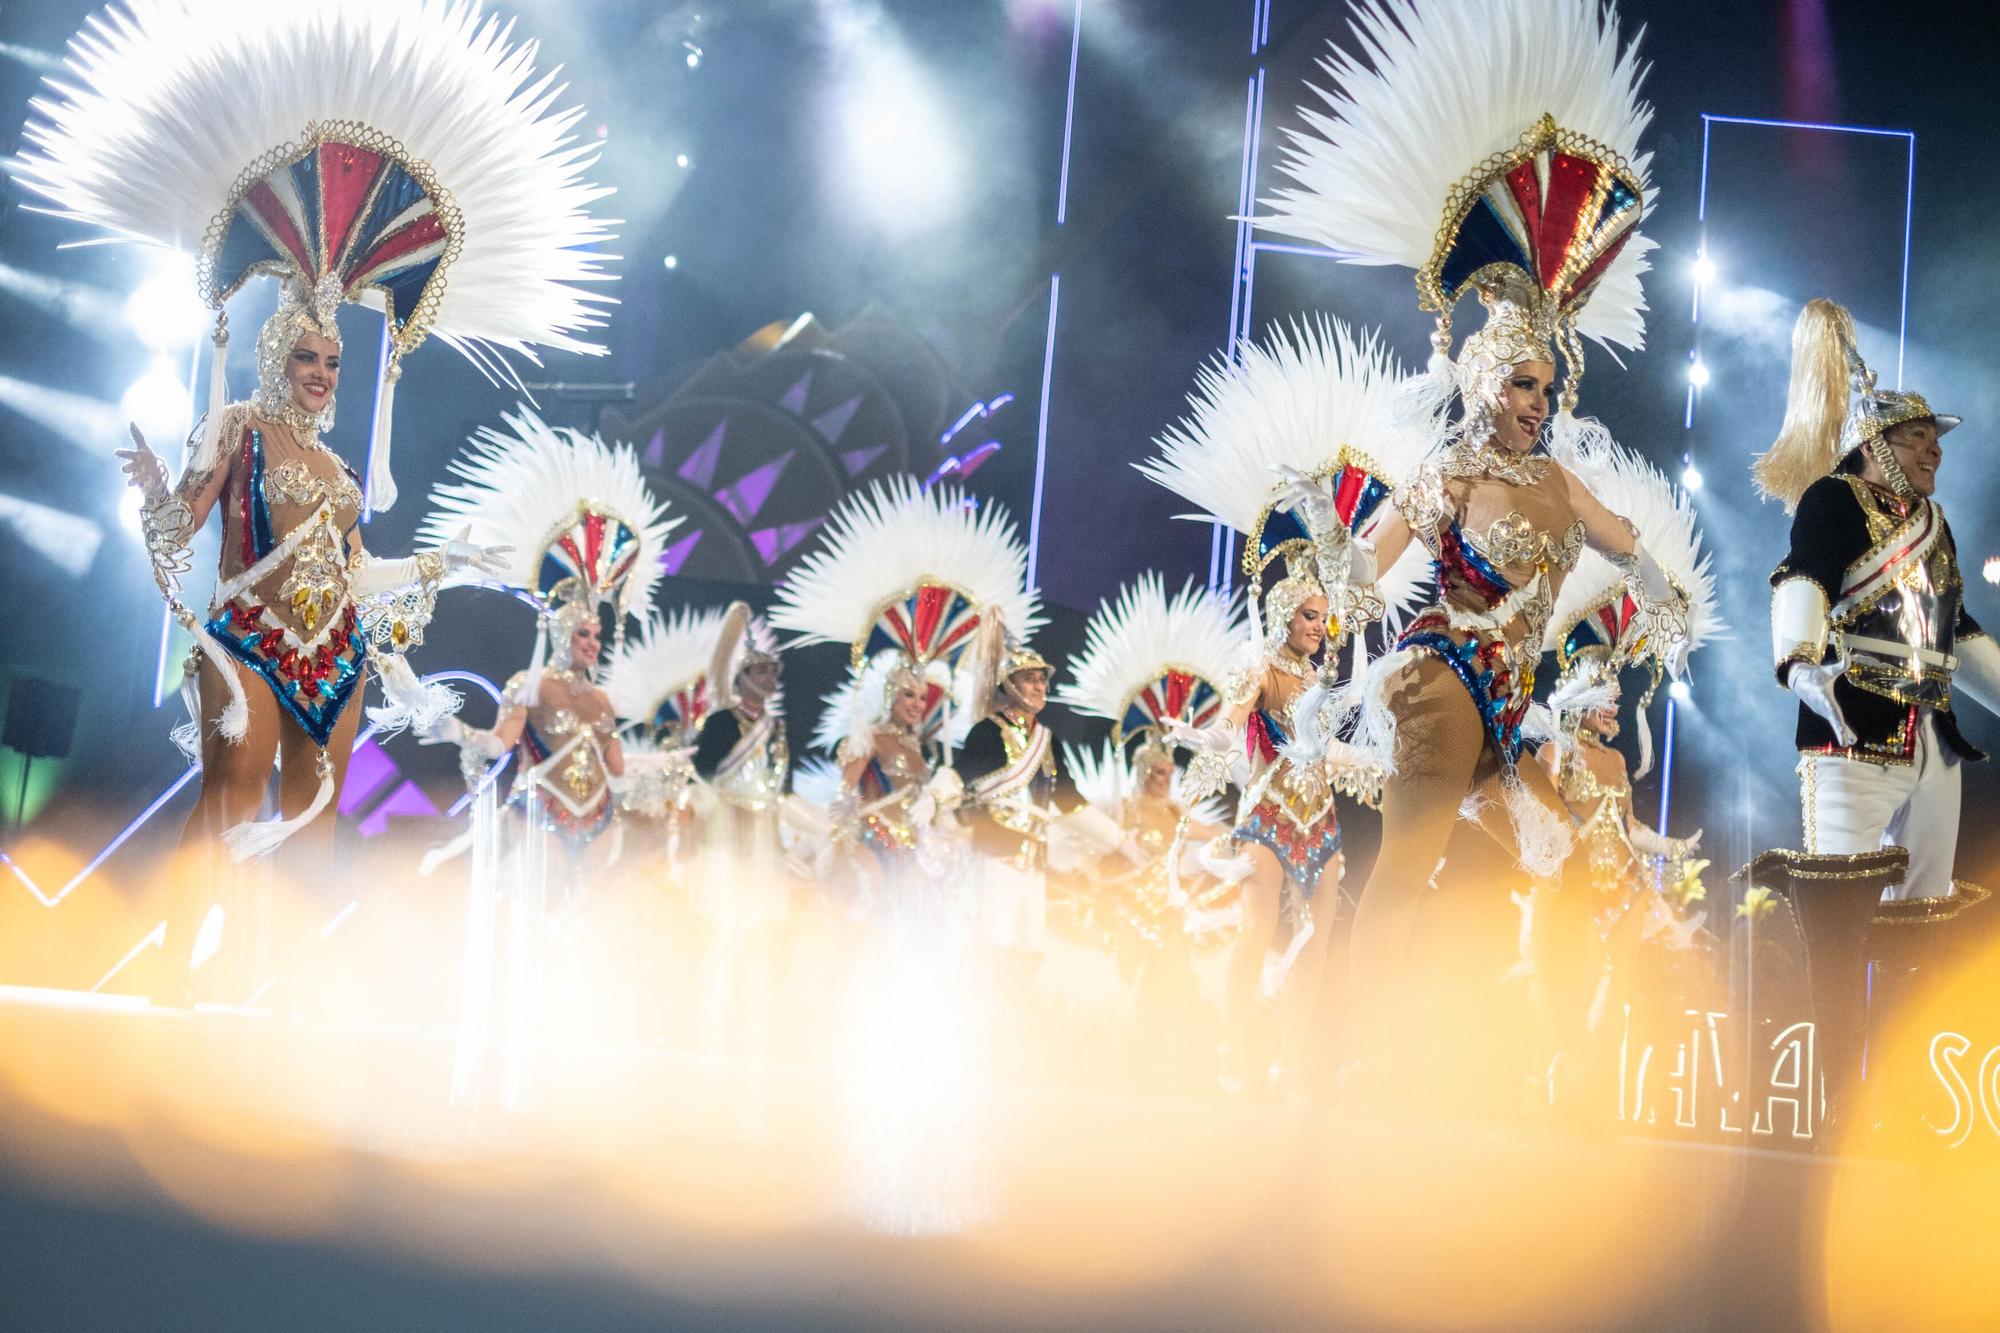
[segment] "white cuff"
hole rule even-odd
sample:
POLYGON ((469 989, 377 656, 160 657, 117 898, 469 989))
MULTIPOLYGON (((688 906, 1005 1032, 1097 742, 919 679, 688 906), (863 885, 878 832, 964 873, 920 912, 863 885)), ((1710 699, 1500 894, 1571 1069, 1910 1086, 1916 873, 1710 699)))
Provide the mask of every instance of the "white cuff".
POLYGON ((1794 661, 1819 666, 1825 655, 1829 634, 1828 601, 1824 590, 1815 580, 1797 575, 1782 582, 1773 590, 1771 615, 1774 670, 1782 684, 1787 669, 1794 661))

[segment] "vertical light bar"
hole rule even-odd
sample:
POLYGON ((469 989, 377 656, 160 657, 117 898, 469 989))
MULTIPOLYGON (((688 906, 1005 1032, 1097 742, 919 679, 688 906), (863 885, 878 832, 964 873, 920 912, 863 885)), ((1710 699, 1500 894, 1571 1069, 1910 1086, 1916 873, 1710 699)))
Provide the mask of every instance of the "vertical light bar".
POLYGON ((1060 274, 1052 273, 1038 420, 1036 458, 1030 520, 1026 582, 1027 590, 1032 591, 1038 587, 1039 532, 1042 513, 1045 481, 1049 412, 1053 359, 1058 311, 1060 274))
POLYGON ((1067 84, 1063 145, 1060 173, 1058 205, 1056 221, 1058 226, 1065 224, 1076 84, 1080 50, 1080 36, 1083 13, 1083 0, 1076 0, 1073 17, 1072 44, 1067 84))
POLYGON ((387 391, 389 362, 392 345, 391 326, 385 313, 382 337, 378 360, 375 407, 371 413, 369 442, 362 475, 364 491, 364 502, 360 521, 365 524, 372 519, 374 498, 369 479, 373 474, 373 460, 379 443, 377 426, 380 420, 380 405, 383 394, 387 391))
POLYGON ((1902 273, 1901 306, 1899 321, 1897 386, 1901 390, 1903 380, 1907 319, 1914 190, 1915 135, 1912 131, 1908 136, 1908 161, 1906 181, 1905 231, 1902 273))

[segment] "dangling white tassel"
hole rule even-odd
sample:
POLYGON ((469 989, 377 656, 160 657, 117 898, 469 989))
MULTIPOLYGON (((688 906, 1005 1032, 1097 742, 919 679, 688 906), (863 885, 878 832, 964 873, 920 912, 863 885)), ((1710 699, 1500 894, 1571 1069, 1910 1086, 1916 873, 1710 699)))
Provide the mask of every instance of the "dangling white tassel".
POLYGON ((212 357, 207 408, 189 467, 196 472, 212 471, 219 458, 223 419, 227 396, 227 357, 228 333, 226 313, 218 311, 212 337, 212 357))
POLYGON ((1267 957, 1261 973, 1260 987, 1262 995, 1267 998, 1274 998, 1279 995, 1299 955, 1314 933, 1315 927, 1309 905, 1301 902, 1298 921, 1284 954, 1275 959, 1267 957))
POLYGON ((170 738, 182 752, 190 766, 199 766, 201 762, 201 744, 200 729, 201 721, 198 677, 192 672, 185 672, 179 694, 188 719, 171 730, 170 738))
POLYGON ((1635 719, 1637 725, 1639 762, 1631 776, 1634 781, 1644 777, 1651 771, 1654 759, 1654 752, 1648 708, 1651 699, 1642 702, 1635 719))
POLYGON ((293 818, 243 822, 226 831, 222 837, 232 860, 239 863, 262 858, 274 850, 296 832, 308 825, 326 809, 333 799, 335 788, 332 763, 324 747, 317 751, 317 765, 320 781, 313 800, 303 812, 293 818))
POLYGON ((376 658, 375 664, 385 703, 368 710, 368 719, 378 727, 378 736, 389 736, 408 729, 420 735, 428 734, 446 717, 457 713, 463 702, 461 694, 442 683, 426 684, 419 679, 402 655, 385 653, 376 658))
POLYGON ((522 707, 534 707, 539 699, 539 689, 546 662, 547 650, 548 626, 538 617, 535 643, 518 697, 512 701, 522 707))
MULTIPOLYGON (((247 701, 233 660, 209 631, 197 625, 192 627, 197 646, 224 682, 228 693, 228 701, 217 723, 216 730, 226 741, 240 743, 247 733, 248 715, 247 701)), ((199 726, 200 720, 198 689, 191 715, 199 726)))
POLYGON ((393 400, 395 385, 401 374, 401 360, 392 355, 379 382, 367 469, 367 508, 372 513, 385 512, 392 508, 397 498, 397 489, 392 475, 391 458, 393 400))

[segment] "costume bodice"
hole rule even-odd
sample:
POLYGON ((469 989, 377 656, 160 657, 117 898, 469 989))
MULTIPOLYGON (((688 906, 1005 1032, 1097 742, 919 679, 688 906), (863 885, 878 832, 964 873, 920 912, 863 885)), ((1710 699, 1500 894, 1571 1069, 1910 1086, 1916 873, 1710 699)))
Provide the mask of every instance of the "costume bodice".
POLYGON ((335 454, 316 441, 302 449, 282 427, 271 431, 252 417, 244 426, 227 463, 228 470, 220 500, 224 515, 221 575, 225 585, 248 582, 237 595, 264 607, 274 619, 310 645, 335 622, 348 602, 349 554, 346 535, 359 517, 363 498, 358 484, 335 454))

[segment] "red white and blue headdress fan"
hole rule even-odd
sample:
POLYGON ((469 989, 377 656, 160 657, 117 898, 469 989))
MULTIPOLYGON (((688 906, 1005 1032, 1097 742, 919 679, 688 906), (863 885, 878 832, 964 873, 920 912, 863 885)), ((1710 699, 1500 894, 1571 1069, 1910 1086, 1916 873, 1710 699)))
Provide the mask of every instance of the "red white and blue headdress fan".
MULTIPOLYGON (((1645 641, 1645 625, 1624 574, 1601 555, 1586 548, 1565 582, 1549 618, 1543 648, 1558 655, 1559 680, 1548 701, 1559 729, 1568 734, 1589 710, 1608 701, 1609 686, 1624 669, 1645 660, 1650 671, 1647 686, 1638 705, 1640 762, 1633 776, 1642 777, 1651 769, 1653 749, 1646 713, 1661 680, 1658 646, 1645 641)), ((1615 442, 1600 441, 1583 450, 1560 450, 1558 457, 1604 505, 1633 522, 1639 544, 1656 559, 1672 581, 1688 595, 1688 651, 1729 632, 1719 613, 1710 553, 1703 551, 1692 501, 1653 465, 1615 442)))
POLYGON ((469 530, 462 539, 481 546, 511 545, 507 570, 495 581, 517 591, 539 608, 546 633, 538 637, 523 703, 533 700, 548 637, 569 632, 575 619, 610 603, 621 647, 624 617, 648 609, 660 577, 667 536, 680 523, 646 488, 635 451, 575 430, 550 427, 525 406, 504 417, 508 432, 484 427, 449 467, 456 479, 435 486, 419 538, 441 543, 469 530))
MULTIPOLYGON (((1340 321, 1322 317, 1272 329, 1262 344, 1240 343, 1234 360, 1217 359, 1199 369, 1186 416, 1157 437, 1157 455, 1136 465, 1146 476, 1200 507, 1203 513, 1185 516, 1201 521, 1219 520, 1244 538, 1242 569, 1254 578, 1280 558, 1312 547, 1296 516, 1275 510, 1282 465, 1329 484, 1341 518, 1356 537, 1368 538, 1390 510, 1382 503, 1390 490, 1412 476, 1433 444, 1424 417, 1410 410, 1403 371, 1375 333, 1358 336, 1340 321)), ((1399 617, 1423 590, 1424 565, 1414 548, 1380 579, 1379 594, 1392 617, 1399 617)))
POLYGON ((1649 191, 1649 159, 1638 146, 1653 112, 1637 93, 1645 71, 1633 43, 1621 44, 1617 16, 1606 0, 1360 0, 1351 23, 1354 51, 1335 49, 1318 63, 1328 82, 1302 111, 1306 127, 1289 133, 1280 168, 1293 183, 1264 200, 1259 228, 1336 249, 1348 263, 1405 265, 1415 270, 1421 307, 1438 314, 1433 371, 1450 353, 1451 312, 1469 290, 1491 310, 1482 345, 1465 349, 1470 360, 1550 359, 1555 342, 1569 364, 1562 407, 1572 410, 1583 364, 1579 334, 1611 347, 1642 348, 1644 302, 1639 281, 1652 243, 1636 233, 1649 191))
POLYGON ((955 689, 952 665, 943 659, 934 659, 923 668, 913 667, 908 657, 896 650, 885 650, 872 657, 859 669, 850 670, 835 689, 821 697, 822 711, 814 729, 813 747, 836 753, 843 742, 861 736, 886 721, 894 687, 908 679, 922 692, 925 711, 917 730, 919 745, 926 750, 945 745, 948 724, 959 734, 979 719, 971 714, 970 699, 955 689))
POLYGON ((370 508, 387 509, 396 497, 389 465, 392 392, 406 356, 433 333, 502 381, 513 378, 500 353, 534 356, 537 346, 599 354, 587 337, 611 299, 579 285, 606 280, 598 250, 611 234, 587 209, 610 191, 583 179, 598 149, 575 135, 582 108, 553 109, 564 88, 535 70, 535 43, 512 43, 512 24, 486 14, 477 0, 342 0, 337 4, 272 4, 265 0, 120 0, 74 38, 65 71, 35 103, 16 177, 60 212, 119 238, 196 252, 201 296, 217 313, 208 420, 196 464, 211 463, 225 403, 226 301, 256 274, 281 279, 280 316, 304 312, 330 338, 337 304, 356 301, 384 312, 386 351, 368 478, 370 508))
POLYGON ((816 543, 780 585, 770 619, 774 628, 795 634, 794 643, 839 643, 849 647, 851 671, 858 672, 885 653, 895 653, 930 683, 937 663, 954 673, 980 636, 981 625, 997 617, 1009 632, 1025 637, 1044 623, 1038 593, 1026 590, 1026 550, 1004 508, 989 502, 974 508, 959 489, 943 486, 926 489, 913 478, 881 480, 841 501, 816 543))
POLYGON ((1177 720, 1199 728, 1215 721, 1222 711, 1226 679, 1242 662, 1245 631, 1238 605, 1224 595, 1190 581, 1170 599, 1160 575, 1149 571, 1121 589, 1116 599, 1103 603, 1087 623, 1084 650, 1070 660, 1068 677, 1055 688, 1056 698, 1079 713, 1109 719, 1117 746, 1144 739, 1164 741, 1168 724, 1177 720))

